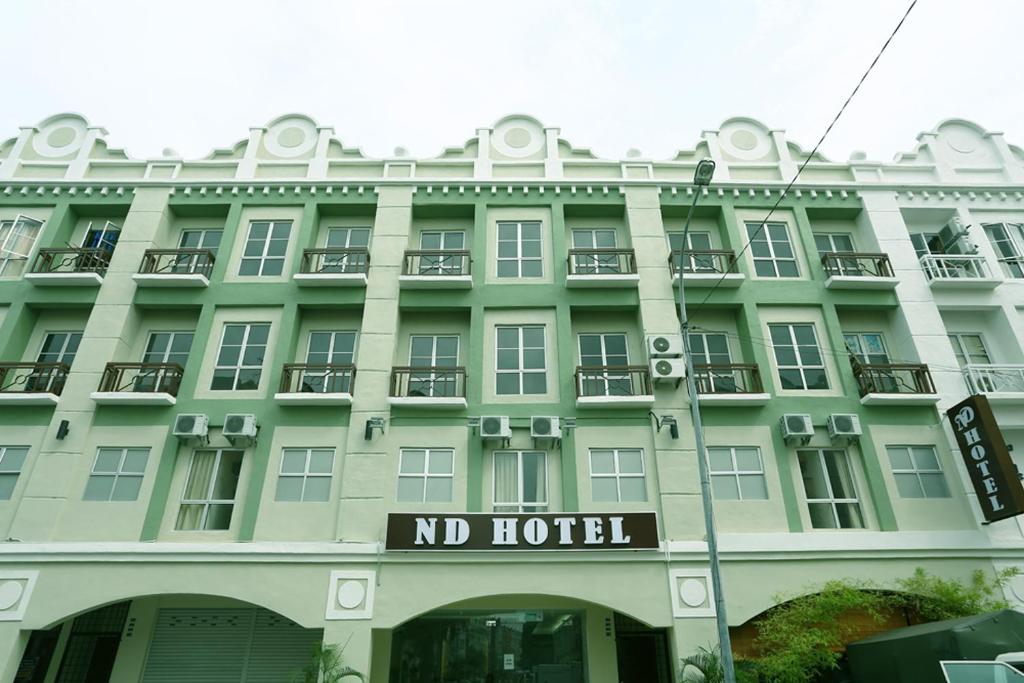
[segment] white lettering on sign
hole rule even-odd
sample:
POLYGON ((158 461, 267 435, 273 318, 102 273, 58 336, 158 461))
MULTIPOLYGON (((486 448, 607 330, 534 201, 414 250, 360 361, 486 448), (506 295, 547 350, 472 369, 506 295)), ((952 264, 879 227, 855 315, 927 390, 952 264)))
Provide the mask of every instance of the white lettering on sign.
POLYGON ((572 545, 572 535, 571 537, 572 528, 576 523, 576 519, 569 517, 562 517, 553 519, 553 522, 559 531, 559 545, 572 545))
POLYGON ((584 545, 593 545, 600 544, 604 541, 603 530, 603 524, 601 519, 596 517, 586 517, 583 519, 585 532, 584 545))
POLYGON ((523 537, 526 543, 534 546, 541 545, 547 540, 549 533, 548 527, 542 518, 530 518, 523 524, 523 537))
POLYGON ((444 545, 463 545, 468 541, 470 531, 468 522, 464 519, 458 518, 447 518, 445 521, 445 530, 444 545))
POLYGON ((517 545, 517 526, 518 520, 515 518, 493 518, 493 532, 492 545, 517 545))
POLYGON ((988 497, 987 499, 993 512, 1003 510, 1005 507, 999 498, 999 488, 991 473, 988 460, 989 454, 981 443, 981 436, 976 426, 971 426, 976 417, 975 411, 969 406, 964 406, 955 416, 953 420, 966 445, 970 447, 969 454, 982 477, 981 482, 983 488, 988 497))
POLYGON ((609 517, 609 524, 611 528, 611 537, 610 542, 613 544, 628 544, 631 539, 631 535, 624 535, 623 530, 623 517, 609 517))
POLYGON ((974 411, 970 406, 966 406, 960 410, 954 419, 958 427, 962 430, 966 429, 967 425, 974 421, 975 415, 974 411))
POLYGON ((416 518, 416 524, 414 545, 434 545, 436 541, 436 518, 416 518))

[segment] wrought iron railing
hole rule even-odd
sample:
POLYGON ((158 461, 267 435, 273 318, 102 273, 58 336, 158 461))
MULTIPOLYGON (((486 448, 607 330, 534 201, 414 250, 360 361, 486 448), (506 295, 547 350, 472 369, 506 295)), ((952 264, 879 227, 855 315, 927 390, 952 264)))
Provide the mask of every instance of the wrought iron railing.
POLYGON ((279 392, 284 393, 346 393, 351 394, 353 392, 356 369, 354 365, 348 364, 285 364, 283 368, 279 392))
POLYGON ((456 398, 465 397, 466 381, 466 369, 460 366, 450 367, 434 367, 394 367, 391 374, 390 397, 456 398))
POLYGON ((465 276, 471 274, 471 253, 467 250, 407 250, 404 255, 402 275, 429 276, 441 277, 446 276, 465 276))
POLYGON ((108 266, 111 253, 108 249, 79 247, 70 247, 66 248, 54 248, 40 249, 35 256, 30 272, 34 274, 70 273, 86 273, 93 272, 104 275, 108 266))
POLYGON ((577 397, 613 397, 644 396, 653 394, 649 370, 647 366, 630 365, 626 366, 577 366, 575 373, 575 381, 577 397))
POLYGON ((925 273, 929 280, 980 279, 991 277, 989 268, 984 256, 976 255, 960 255, 928 254, 920 257, 920 262, 925 273))
POLYGON ((678 275, 681 258, 684 274, 715 274, 738 273, 735 254, 730 250, 673 250, 669 259, 671 273, 673 277, 678 275))
POLYGON ((215 254, 209 249, 151 249, 145 251, 139 270, 140 274, 190 275, 197 274, 203 275, 209 278, 215 262, 215 254))
POLYGON ((758 366, 754 364, 699 364, 694 366, 693 371, 698 394, 758 394, 763 393, 763 386, 758 366))
POLYGON ((592 248, 590 249, 570 249, 568 253, 568 275, 606 275, 637 274, 637 268, 634 249, 616 248, 592 248))
POLYGON ((963 368, 963 375, 973 393, 1011 392, 1024 392, 1024 365, 969 364, 963 368))
POLYGON ((0 363, 0 393, 49 393, 59 395, 63 389, 69 369, 68 365, 64 363, 0 363))
POLYGON ((176 396, 178 391, 183 373, 183 367, 176 363, 123 363, 109 362, 106 366, 100 380, 99 387, 100 392, 164 393, 176 396))
POLYGON ((842 252, 821 253, 821 262, 827 276, 868 277, 894 277, 889 255, 882 253, 842 252))
POLYGON ((364 248, 350 248, 328 247, 329 248, 308 249, 304 250, 300 268, 301 274, 367 274, 370 257, 368 249, 364 248))
POLYGON ((856 363, 853 368, 861 397, 872 393, 895 394, 935 394, 935 388, 928 367, 923 364, 862 364, 856 363))

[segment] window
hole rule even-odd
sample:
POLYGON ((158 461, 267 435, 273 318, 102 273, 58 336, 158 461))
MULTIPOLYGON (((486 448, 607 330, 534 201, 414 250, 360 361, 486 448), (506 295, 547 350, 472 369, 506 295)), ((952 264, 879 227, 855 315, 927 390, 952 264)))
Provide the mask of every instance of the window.
POLYGON ((445 503, 452 502, 454 474, 454 451, 450 449, 401 449, 400 455, 397 500, 401 502, 428 503, 434 502, 445 503))
POLYGON ((960 367, 976 364, 986 365, 991 363, 991 359, 984 343, 982 335, 966 333, 950 333, 948 337, 953 347, 954 352, 960 367))
POLYGON ((520 327, 496 327, 496 394, 503 395, 543 394, 547 392, 544 326, 522 326, 520 327))
MULTIPOLYGON (((668 233, 669 246, 674 255, 678 251, 688 252, 705 252, 713 250, 711 233, 702 231, 694 232, 687 231, 686 236, 686 245, 683 245, 683 232, 674 232, 668 233)), ((683 267, 685 272, 705 273, 712 272, 718 272, 716 268, 715 257, 709 254, 695 255, 691 253, 684 258, 683 267)), ((678 267, 678 257, 674 257, 674 267, 678 267)))
POLYGON ((502 278, 533 278, 542 277, 541 222, 498 222, 497 227, 497 277, 502 278))
POLYGON ((647 498, 643 453, 641 449, 591 449, 590 454, 590 464, 593 502, 645 502, 647 498))
POLYGON ((747 223, 746 226, 755 268, 755 273, 761 277, 799 277, 799 270, 789 235, 787 224, 782 223, 767 223, 763 225, 758 223, 747 223))
POLYGON ((1014 278, 1024 278, 1024 228, 1023 224, 1002 223, 1000 224, 983 224, 984 229, 991 243, 1006 274, 1014 278))
POLYGON ((95 227, 90 223, 84 240, 82 246, 86 248, 95 248, 100 249, 108 253, 112 253, 118 240, 121 230, 120 226, 108 221, 100 228, 95 227))
POLYGON ((887 446, 894 479, 900 496, 904 498, 949 498, 950 494, 935 448, 931 446, 887 446))
POLYGON ((242 462, 243 452, 239 450, 218 449, 214 450, 197 450, 193 454, 181 505, 175 526, 176 530, 228 530, 230 525, 242 462))
MULTIPOLYGON (((588 253, 573 255, 575 272, 579 274, 613 274, 622 272, 619 255, 615 253, 607 254, 588 253)), ((585 230, 572 230, 572 236, 573 248, 586 250, 601 249, 615 249, 617 245, 617 237, 615 229, 589 229, 585 230)))
POLYGON ((15 276, 21 274, 43 226, 43 222, 23 215, 19 215, 13 220, 0 221, 0 276, 15 276))
POLYGON ((579 334, 579 342, 580 364, 582 368, 600 368, 600 371, 584 371, 580 379, 582 396, 634 396, 633 384, 630 373, 626 368, 629 364, 625 334, 613 334, 579 334))
POLYGON ((280 501, 309 502, 326 502, 329 498, 334 460, 334 450, 329 448, 315 448, 305 449, 283 448, 275 500, 280 501))
POLYGON ((354 348, 357 334, 353 331, 312 331, 310 335, 306 359, 308 367, 304 370, 302 380, 302 392, 325 393, 350 393, 352 374, 349 370, 326 366, 351 366, 354 361, 354 348))
POLYGON ((770 324, 769 328, 782 389, 791 390, 797 389, 820 390, 829 388, 828 381, 823 359, 816 337, 814 324, 770 324))
POLYGON ((98 448, 96 459, 86 486, 83 499, 89 501, 136 501, 142 484, 149 453, 149 448, 98 448))
POLYGON ((371 231, 368 227, 332 227, 327 230, 325 247, 329 249, 343 249, 360 250, 360 253, 341 253, 329 254, 325 257, 320 272, 327 273, 361 273, 366 271, 368 259, 368 248, 371 231))
POLYGON ((18 477, 26 459, 29 448, 25 446, 0 446, 0 500, 10 500, 17 482, 18 477))
POLYGON ((259 386, 268 340, 270 327, 270 323, 243 323, 241 324, 225 324, 211 385, 211 390, 256 390, 259 386))
MULTIPOLYGON (((422 275, 464 275, 463 259, 462 255, 422 254, 419 258, 418 273, 422 275)), ((420 250, 429 251, 456 251, 465 249, 465 233, 461 231, 426 231, 420 233, 420 250)))
POLYGON ((494 471, 493 476, 494 486, 493 511, 497 513, 517 513, 544 512, 548 511, 546 459, 546 453, 542 451, 499 451, 494 453, 494 471))
MULTIPOLYGON (((413 368, 454 368, 458 366, 459 352, 459 337, 455 335, 433 336, 415 335, 410 338, 410 348, 409 365, 413 368)), ((426 397, 453 397, 457 395, 458 387, 458 376, 452 372, 412 371, 409 376, 408 395, 426 397)))
POLYGON ((919 259, 924 256, 931 254, 942 254, 946 252, 943 242, 938 233, 911 233, 910 236, 912 244, 919 259))
MULTIPOLYGON (((820 255, 836 253, 852 253, 856 251, 852 235, 845 233, 815 233, 814 238, 817 251, 820 255)), ((860 262, 855 258, 842 258, 828 261, 826 267, 827 275, 852 276, 858 276, 867 274, 861 266, 860 262)))
POLYGON ((144 363, 175 363, 183 367, 186 363, 193 339, 193 331, 173 331, 171 332, 151 332, 142 361, 144 363))
POLYGON ((812 528, 840 529, 851 528, 864 528, 864 521, 846 452, 839 449, 809 449, 798 451, 798 457, 812 528))
POLYGON ((707 452, 712 489, 714 497, 721 500, 767 500, 768 496, 763 463, 759 447, 708 447, 707 452))
POLYGON ((239 276, 278 276, 282 274, 290 235, 291 221, 254 221, 250 223, 249 232, 239 270, 239 276))
POLYGON ((732 361, 726 333, 716 332, 691 332, 687 336, 694 365, 699 369, 695 375, 699 393, 735 393, 739 388, 737 381, 737 372, 731 369, 732 361), (704 370, 699 366, 711 366, 704 370))
POLYGON ((206 249, 216 254, 219 248, 223 234, 223 230, 204 229, 200 230, 183 230, 179 239, 179 248, 186 249, 206 249))
POLYGON ((37 363, 63 363, 70 366, 73 362, 83 335, 81 331, 72 331, 68 332, 53 332, 47 333, 37 358, 37 363))
POLYGON ((844 333, 843 336, 845 344, 848 350, 860 363, 870 365, 885 365, 890 363, 884 342, 883 334, 877 333, 844 333))

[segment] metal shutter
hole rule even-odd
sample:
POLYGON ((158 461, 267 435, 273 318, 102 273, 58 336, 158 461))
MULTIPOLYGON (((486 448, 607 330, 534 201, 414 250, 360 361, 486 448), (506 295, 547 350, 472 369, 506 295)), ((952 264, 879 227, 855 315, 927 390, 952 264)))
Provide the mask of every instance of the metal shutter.
POLYGON ((143 683, 182 683, 186 681, 209 683, 241 683, 255 615, 254 609, 168 609, 159 610, 156 628, 151 642, 143 678, 143 683))
POLYGON ((293 676, 311 661, 314 646, 322 641, 322 629, 306 629, 284 617, 272 612, 261 609, 257 610, 250 654, 245 679, 246 683, 280 683, 293 680, 293 676))

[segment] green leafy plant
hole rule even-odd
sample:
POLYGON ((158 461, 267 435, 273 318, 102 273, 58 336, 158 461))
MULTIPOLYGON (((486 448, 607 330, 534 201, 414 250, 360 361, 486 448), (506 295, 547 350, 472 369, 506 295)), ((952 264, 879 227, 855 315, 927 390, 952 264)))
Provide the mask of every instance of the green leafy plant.
POLYGON ((353 677, 365 682, 365 675, 343 664, 342 655, 344 648, 334 644, 317 643, 313 648, 309 662, 292 679, 294 683, 337 683, 347 677, 353 677))
POLYGON ((722 683, 724 679, 720 650, 716 645, 710 648, 699 647, 697 652, 681 659, 680 679, 684 681, 704 681, 704 683, 722 683), (700 674, 701 678, 693 678, 694 670, 700 674))
POLYGON ((895 582, 902 592, 899 596, 905 608, 915 613, 924 621, 936 621, 961 617, 1007 608, 1009 604, 1001 596, 1000 589, 1011 579, 1020 573, 1016 568, 1005 569, 997 573, 990 581, 982 570, 975 570, 967 584, 930 575, 919 566, 911 577, 895 582))

